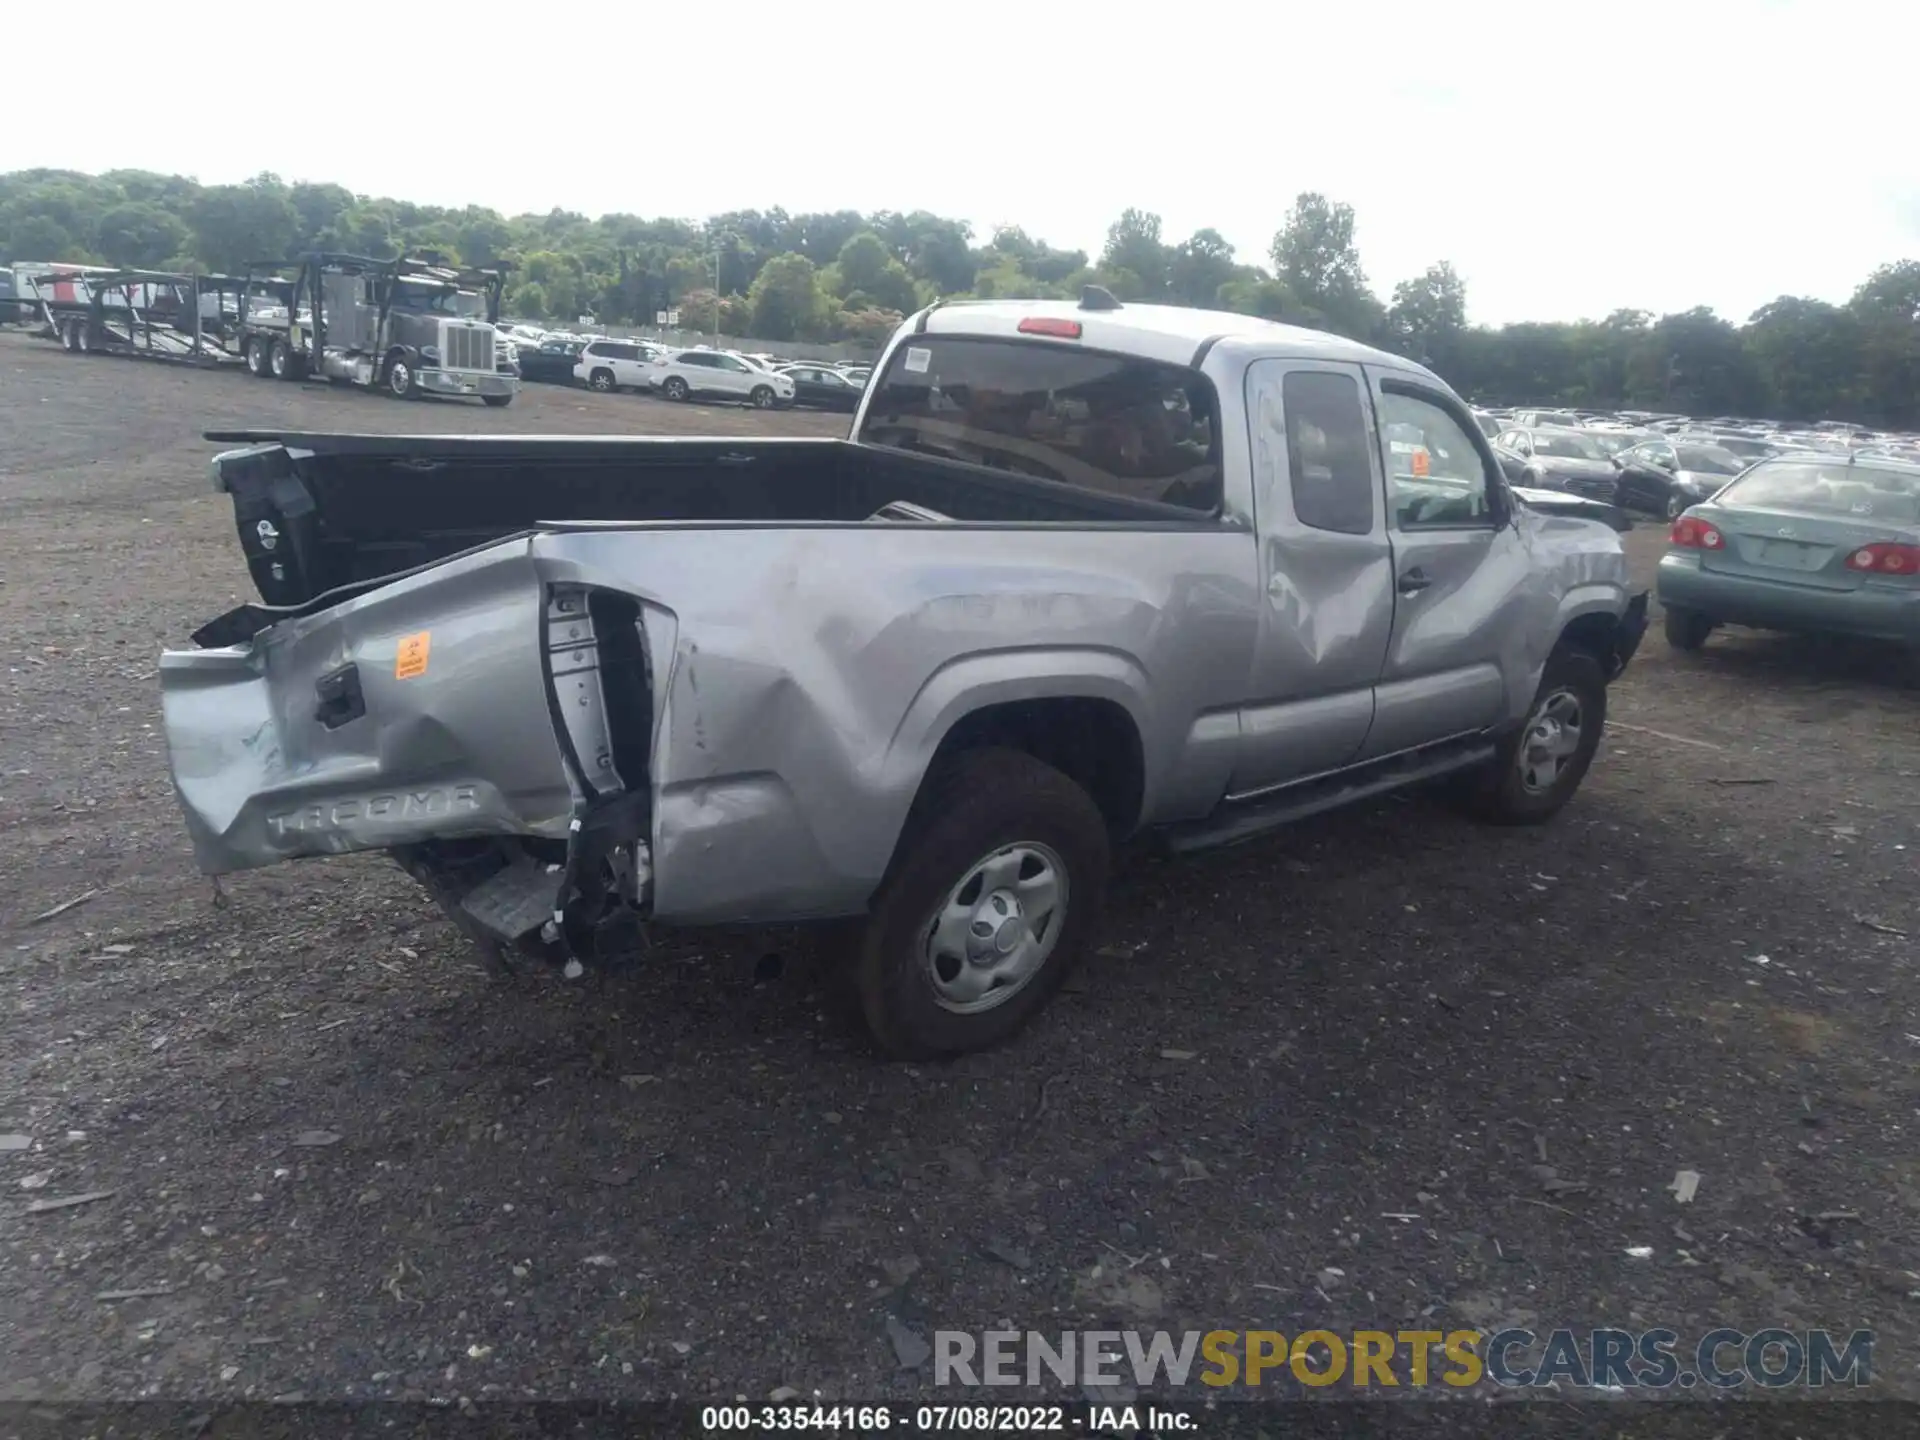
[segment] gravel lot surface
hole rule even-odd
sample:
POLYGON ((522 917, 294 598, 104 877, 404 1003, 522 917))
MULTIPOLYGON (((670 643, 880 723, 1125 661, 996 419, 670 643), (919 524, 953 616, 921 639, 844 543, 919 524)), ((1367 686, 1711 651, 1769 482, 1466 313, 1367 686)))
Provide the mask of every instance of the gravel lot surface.
MULTIPOLYGON (((0 334, 0 1137, 0 1218, 0 1397, 765 1397, 779 1386, 845 1399, 925 1394, 926 1374, 900 1364, 934 1328, 1456 1328, 1629 1326, 1875 1329, 1874 1391, 1920 1398, 1920 1023, 1911 986, 1920 924, 1920 690, 1883 655, 1738 633, 1682 657, 1654 631, 1615 692, 1609 737, 1581 796, 1543 831, 1489 832, 1417 798, 1342 813, 1223 854, 1123 866, 1100 951, 1017 1044, 946 1067, 878 1063, 808 948, 755 937, 681 937, 613 976, 495 986, 412 882, 378 857, 290 865, 228 881, 223 906, 193 867, 164 766, 155 653, 249 593, 225 498, 209 493, 202 429, 254 425, 315 429, 841 433, 845 422, 532 387, 505 413, 64 354, 48 343, 0 334), (1702 1177, 1689 1205, 1668 1190, 1679 1169, 1702 1177)), ((1627 537, 1649 580, 1663 526, 1627 537)))

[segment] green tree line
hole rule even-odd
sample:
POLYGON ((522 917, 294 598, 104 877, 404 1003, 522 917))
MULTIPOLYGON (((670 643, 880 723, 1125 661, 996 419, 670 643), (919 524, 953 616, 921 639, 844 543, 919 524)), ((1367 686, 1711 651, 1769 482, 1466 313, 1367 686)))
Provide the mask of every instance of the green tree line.
POLYGON ((250 261, 318 248, 381 256, 434 248, 470 264, 511 264, 507 312, 528 319, 646 324, 659 309, 679 308, 684 324, 772 340, 882 340, 904 314, 939 297, 1066 298, 1097 282, 1124 299, 1213 307, 1324 328, 1420 359, 1476 400, 1859 421, 1884 427, 1920 428, 1920 261, 1904 260, 1875 269, 1843 304, 1783 294, 1738 324, 1703 307, 1666 315, 1621 309, 1601 319, 1471 326, 1464 282, 1444 259, 1380 298, 1360 261, 1354 209, 1313 192, 1299 194, 1259 265, 1245 263, 1215 229, 1169 239, 1157 214, 1128 208, 1112 223, 1100 254, 1056 248, 1012 226, 980 239, 967 223, 929 213, 737 211, 694 222, 613 213, 595 218, 564 210, 508 217, 486 207, 445 208, 355 194, 333 183, 287 182, 270 173, 230 186, 131 169, 94 175, 42 169, 0 174, 0 257, 236 272, 250 261))

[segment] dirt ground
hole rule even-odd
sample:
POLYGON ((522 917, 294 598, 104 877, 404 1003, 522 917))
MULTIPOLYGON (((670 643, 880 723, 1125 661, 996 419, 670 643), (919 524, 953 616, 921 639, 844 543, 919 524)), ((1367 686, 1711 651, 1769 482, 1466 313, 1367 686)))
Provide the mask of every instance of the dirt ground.
MULTIPOLYGON (((1879 656, 1755 635, 1718 636, 1696 657, 1671 652, 1656 628, 1616 691, 1606 746, 1576 803, 1540 832, 1480 830, 1421 799, 1390 801, 1188 862, 1137 858, 1119 873, 1102 948, 1034 1028, 1005 1051, 940 1067, 879 1064, 806 953, 696 937, 610 978, 496 987, 416 887, 380 858, 301 863, 231 880, 223 907, 194 868, 169 785, 159 724, 155 654, 249 593, 226 501, 209 490, 203 428, 840 433, 844 419, 692 408, 536 386, 504 413, 63 354, 48 343, 0 334, 0 1131, 31 1142, 0 1157, 0 1397, 752 1397, 786 1386, 846 1399, 926 1393, 900 1352, 936 1328, 1648 1328, 1873 1328, 1875 1392, 1920 1398, 1920 1023, 1911 986, 1920 924, 1920 695, 1879 656), (1678 1169, 1702 1176, 1689 1206, 1668 1191, 1678 1169), (107 1194, 51 1211, 32 1201, 107 1194)), ((1648 579, 1664 530, 1647 524, 1627 540, 1648 579)))

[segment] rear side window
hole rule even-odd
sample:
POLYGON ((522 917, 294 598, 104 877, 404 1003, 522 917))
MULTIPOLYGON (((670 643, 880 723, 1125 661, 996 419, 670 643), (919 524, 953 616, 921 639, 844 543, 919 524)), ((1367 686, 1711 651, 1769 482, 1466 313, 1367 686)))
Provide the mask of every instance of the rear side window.
POLYGON ((1294 371, 1284 376, 1282 391, 1292 496, 1296 517, 1303 525, 1322 530, 1359 535, 1370 534, 1374 523, 1374 479, 1367 453, 1370 443, 1357 380, 1349 376, 1330 372, 1294 371))
POLYGON ((1204 514, 1218 513, 1222 500, 1218 403, 1209 380, 1188 368, 1050 342, 918 335, 895 350, 884 373, 874 379, 861 441, 999 469, 1119 497, 1157 502, 1204 514))

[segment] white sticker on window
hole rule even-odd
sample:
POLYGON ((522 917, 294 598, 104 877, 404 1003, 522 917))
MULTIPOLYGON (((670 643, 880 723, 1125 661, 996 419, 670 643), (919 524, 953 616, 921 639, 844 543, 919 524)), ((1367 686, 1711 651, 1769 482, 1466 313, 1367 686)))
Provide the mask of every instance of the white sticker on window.
POLYGON ((909 347, 906 352, 904 368, 908 373, 926 373, 930 367, 931 350, 923 347, 909 347))

